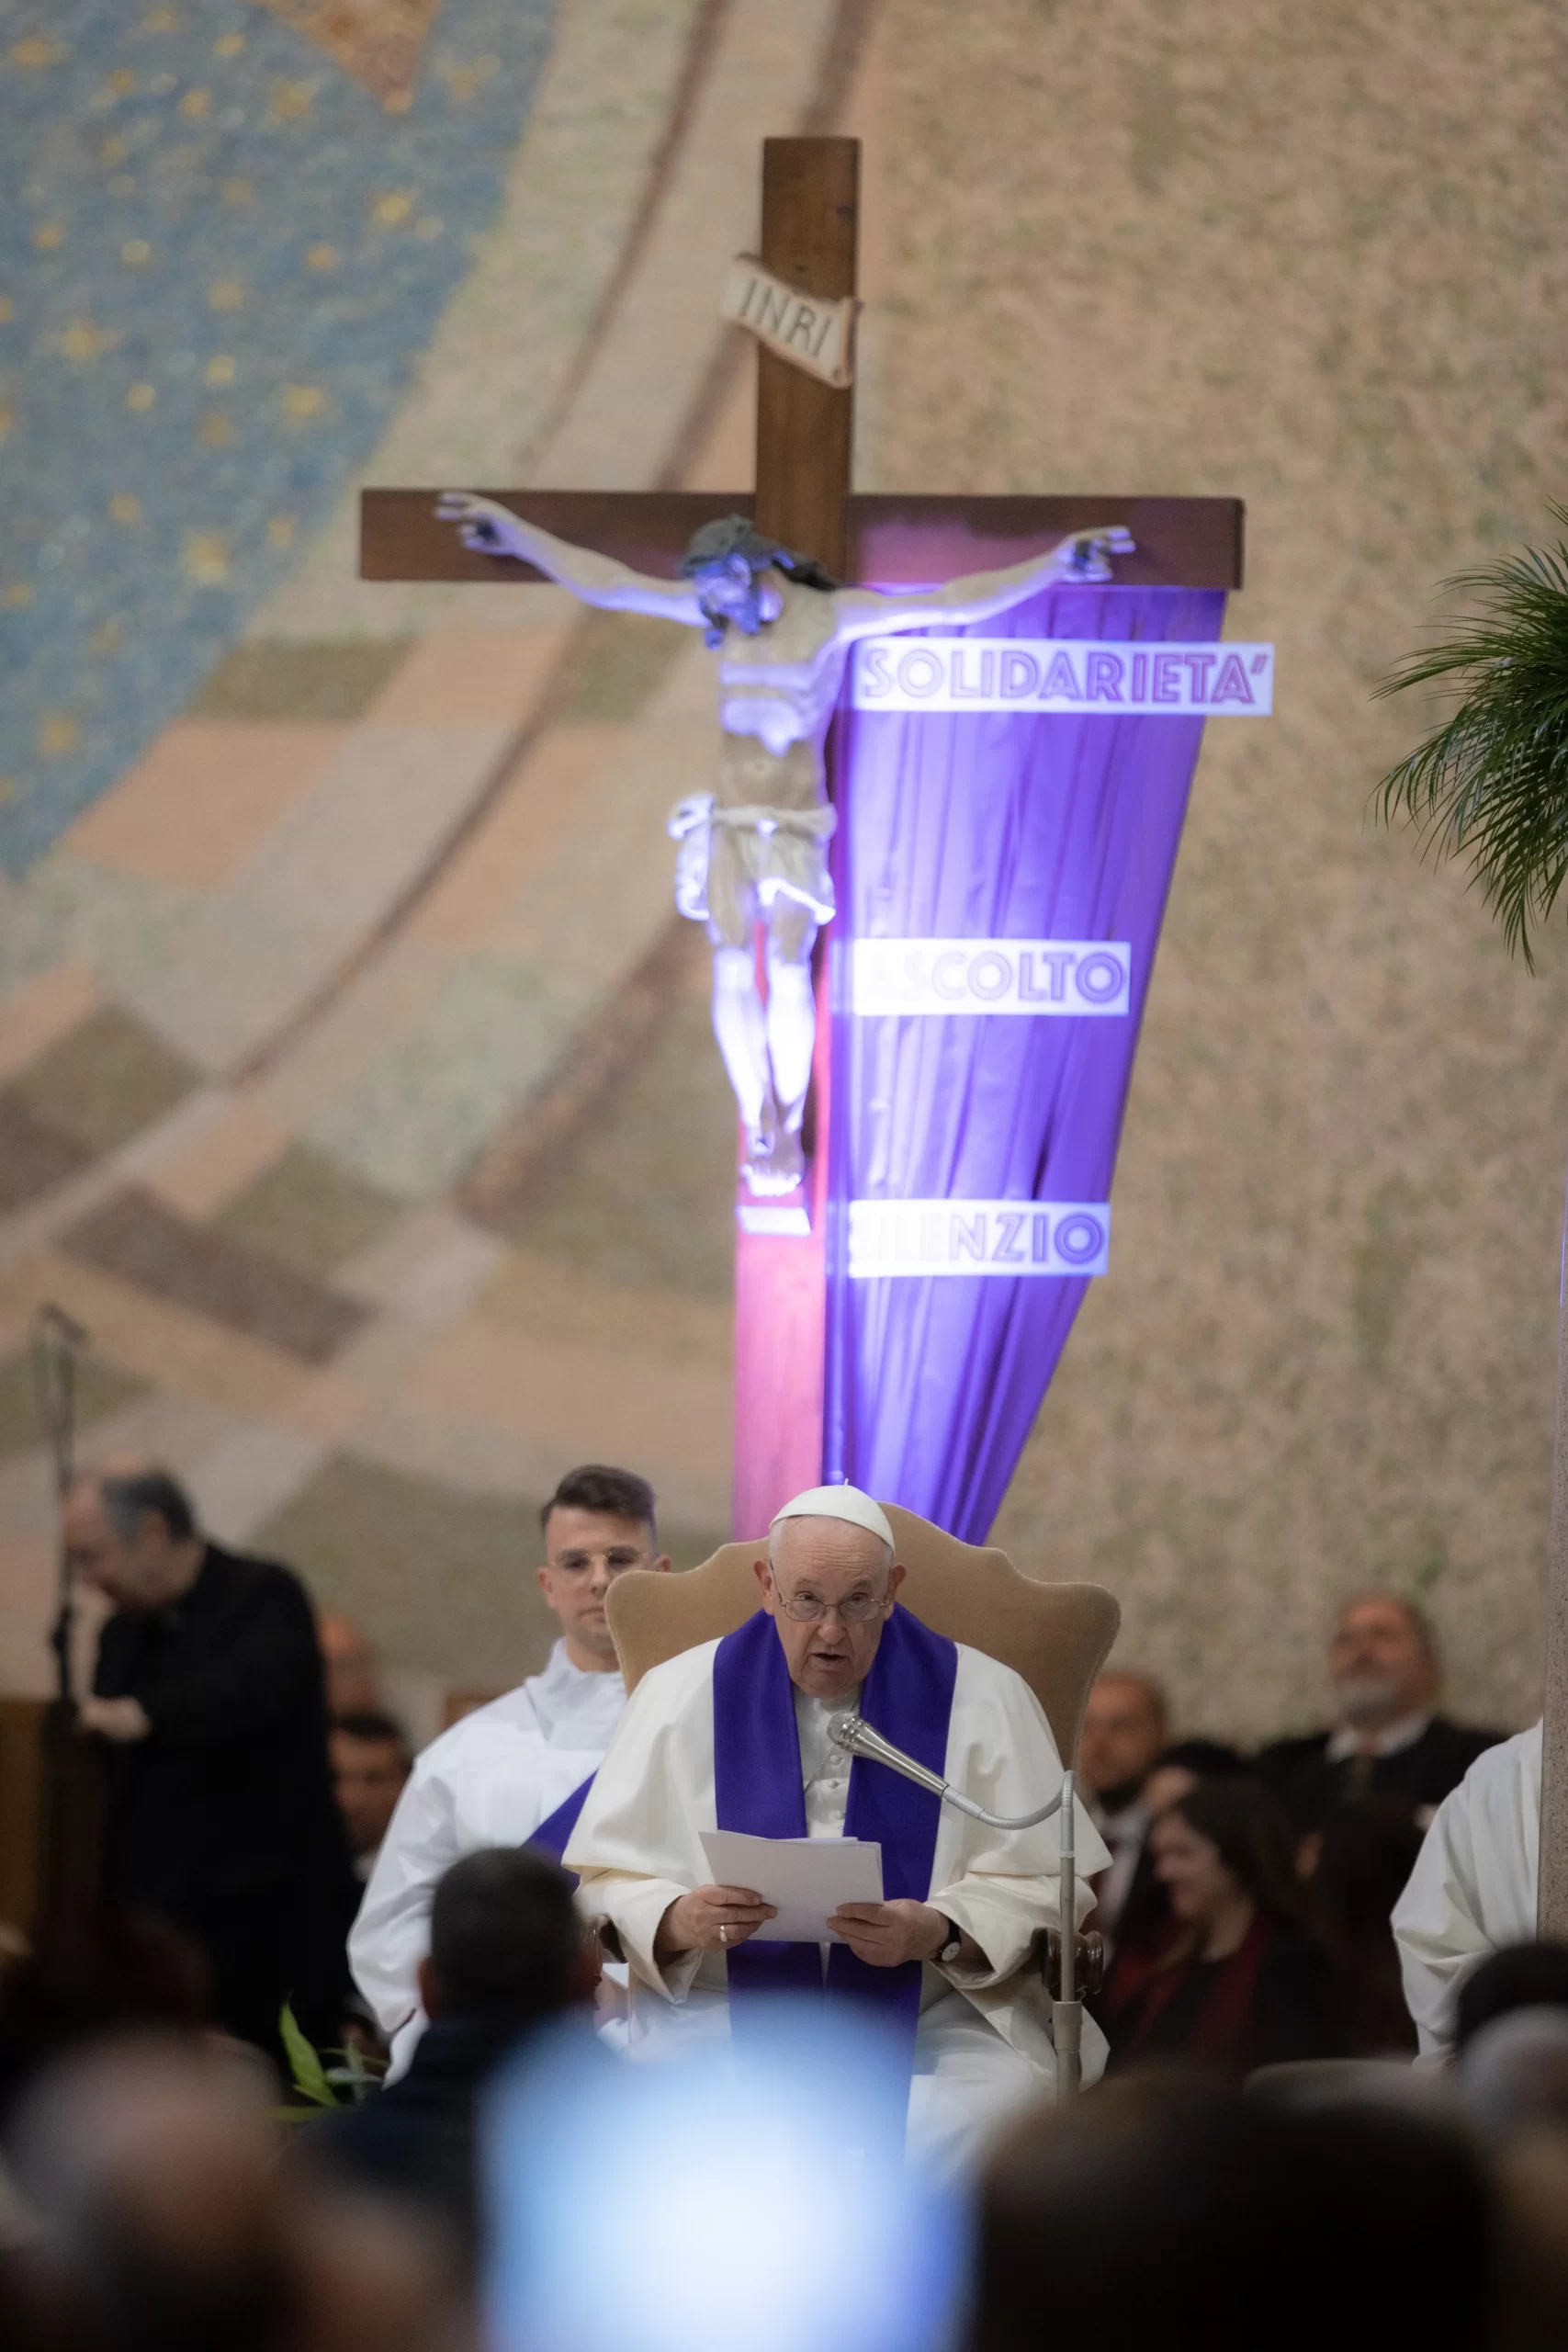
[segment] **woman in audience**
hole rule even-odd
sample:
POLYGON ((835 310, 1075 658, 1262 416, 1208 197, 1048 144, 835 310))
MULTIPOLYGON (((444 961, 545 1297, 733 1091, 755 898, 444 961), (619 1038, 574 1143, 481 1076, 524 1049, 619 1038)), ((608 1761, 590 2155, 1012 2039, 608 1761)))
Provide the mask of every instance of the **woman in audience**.
POLYGON ((1100 2007, 1113 2069, 1157 2062, 1183 2062, 1236 2077, 1264 2064, 1344 2054, 1348 2046, 1332 1963, 1308 1929, 1303 1895, 1294 1875, 1289 1826, 1275 1798, 1254 1779, 1203 1781, 1160 1813, 1148 1832, 1154 1869, 1168 1897, 1174 1924, 1170 1939, 1156 1956, 1128 1964, 1100 2007))

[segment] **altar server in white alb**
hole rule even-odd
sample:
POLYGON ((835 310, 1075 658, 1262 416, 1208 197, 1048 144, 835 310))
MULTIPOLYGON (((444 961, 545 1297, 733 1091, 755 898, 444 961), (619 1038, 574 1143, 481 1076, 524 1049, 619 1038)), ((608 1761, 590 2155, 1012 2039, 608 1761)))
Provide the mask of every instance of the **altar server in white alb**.
POLYGON ((590 1464, 567 1474, 541 1513, 547 1557, 537 1572, 540 1589, 563 1627, 546 1670, 458 1722, 421 1754, 393 1815, 349 1940, 353 1976, 391 2044, 393 2075, 402 2073, 426 2021, 419 1998, 418 1970, 428 1951, 428 1919, 434 1886, 453 1862, 479 1848, 538 1843, 558 1857, 578 1815, 584 1786, 597 1768, 622 1715, 626 1696, 605 1613, 605 1595, 615 1577, 631 1567, 669 1570, 669 1558, 658 1552, 653 1490, 644 1479, 625 1470, 590 1464))
MULTIPOLYGON (((779 1991, 858 2000, 907 2037, 911 2067, 910 2151, 950 2165, 964 2162, 991 2123, 1054 2081, 1055 2060, 1040 1980, 1023 1968, 1035 1930, 1057 1922, 1059 1822, 1016 1833, 986 1829, 882 1765, 850 1757, 832 1743, 831 1718, 852 1709, 898 1747, 998 1814, 1025 1815, 1060 1788, 1062 1767, 1044 1712, 1019 1674, 978 1651, 935 1635, 896 1600, 903 1575, 886 1513, 858 1488, 832 1486, 800 1495, 773 1523, 766 1559, 755 1562, 761 1608, 737 1632, 667 1660, 641 1679, 564 1852, 586 1909, 614 1925, 631 1967, 630 2055, 660 2055, 675 2037, 744 2032, 779 1991), (884 1902, 846 1905, 829 1918, 830 1945, 751 1940, 773 1913, 754 1890, 711 1884, 698 1833, 718 1827, 773 1838, 863 1838, 882 1847, 884 1902)), ((1091 1901, 1087 1880, 1110 1859, 1082 1808, 1077 1815, 1079 1916, 1091 1901)), ((1103 2066, 1104 2040, 1085 2023, 1085 2079, 1103 2066)))
POLYGON ((1435 1813, 1410 1879, 1392 1915, 1407 2007, 1416 2026, 1422 2053, 1446 2053, 1453 2042, 1455 1997, 1464 1978, 1495 1951, 1536 1939, 1543 1727, 1540 1724, 1483 1752, 1435 1813))

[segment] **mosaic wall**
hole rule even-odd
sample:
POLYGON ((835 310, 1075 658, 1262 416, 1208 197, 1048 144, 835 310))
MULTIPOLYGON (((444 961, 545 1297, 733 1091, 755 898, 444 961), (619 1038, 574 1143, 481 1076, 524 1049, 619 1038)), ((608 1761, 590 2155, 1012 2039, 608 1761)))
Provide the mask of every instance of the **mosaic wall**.
POLYGON ((735 486, 750 479, 746 362, 712 317, 724 259, 754 237, 757 142, 772 130, 847 126, 866 139, 866 325, 856 468, 863 487, 1235 492, 1249 501, 1251 571, 1232 628, 1280 644, 1280 714, 1268 729, 1215 730, 1201 762, 1117 1176, 1114 1271, 1091 1295, 998 1529, 1026 1567, 1111 1583, 1127 1609, 1125 1652, 1168 1674, 1190 1721, 1258 1729, 1312 1714, 1320 1623, 1337 1590, 1381 1577, 1425 1592, 1449 1637, 1461 1702, 1514 1723, 1535 1702, 1567 1073, 1560 955, 1532 981, 1509 968, 1478 904, 1362 822, 1369 788, 1417 716, 1369 706, 1375 675, 1416 633, 1439 574, 1539 527, 1562 437, 1561 205, 1550 170, 1561 37, 1545 7, 1391 12, 1351 0, 1302 20, 1276 7, 1013 0, 965 15, 920 0, 191 0, 148 7, 0 0, 0 147, 15 196, 0 232, 0 1688, 40 1688, 51 1567, 47 1481, 27 1380, 28 1316, 53 1297, 90 1328, 85 1444, 152 1449, 186 1473, 218 1532, 288 1556, 410 1673, 494 1688, 536 1661, 547 1630, 528 1592, 532 1509, 566 1463, 595 1453, 649 1472, 678 1559, 700 1558, 728 1524, 730 1109, 706 1032, 702 942, 671 920, 663 812, 712 755, 707 657, 658 623, 586 621, 550 591, 371 589, 354 581, 353 497, 359 481, 735 486))

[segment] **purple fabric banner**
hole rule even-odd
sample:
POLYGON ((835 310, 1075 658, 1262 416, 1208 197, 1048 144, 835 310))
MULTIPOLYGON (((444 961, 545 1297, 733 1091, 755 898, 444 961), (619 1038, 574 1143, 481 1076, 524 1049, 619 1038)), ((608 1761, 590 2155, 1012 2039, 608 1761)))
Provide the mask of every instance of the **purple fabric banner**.
MULTIPOLYGON (((1084 1276, 850 1275, 849 1204, 901 1201, 986 1204, 999 1235, 997 1204, 1107 1203, 1141 1018, 1203 725, 1198 718, 889 714, 841 709, 833 772, 840 822, 834 851, 840 916, 829 935, 835 1005, 824 1472, 912 1510, 969 1542, 985 1542, 1083 1296, 1084 1276), (855 939, 1127 942, 1132 955, 1126 1013, 1114 1017, 1031 1018, 984 1013, 854 1016, 847 1007, 855 939)), ((960 635, 1211 644, 1222 633, 1223 592, 1078 587, 1055 590, 960 635)))

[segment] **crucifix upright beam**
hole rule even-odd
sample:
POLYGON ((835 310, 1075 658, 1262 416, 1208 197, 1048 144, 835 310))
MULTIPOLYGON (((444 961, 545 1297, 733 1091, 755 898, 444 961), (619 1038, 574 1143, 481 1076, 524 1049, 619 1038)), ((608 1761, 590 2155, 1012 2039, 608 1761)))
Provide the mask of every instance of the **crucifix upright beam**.
MULTIPOLYGON (((1053 496, 855 495, 852 488, 852 389, 821 380, 766 346, 759 351, 755 491, 722 493, 492 491, 482 494, 561 539, 616 559, 639 572, 671 578, 694 531, 726 514, 747 514, 768 537, 818 560, 840 581, 888 588, 931 585, 1042 556, 1073 532, 1121 524, 1134 545, 1114 560, 1118 585, 1229 589, 1241 584, 1242 511, 1240 501, 1081 494, 1053 496)), ((828 1172, 830 1143, 832 1037, 819 948, 816 1052, 806 1135, 810 1149, 804 1204, 788 1234, 741 1193, 737 1221, 734 1522, 738 1535, 756 1536, 790 1493, 818 1483, 822 1474, 828 1172)), ((855 293, 859 142, 841 139, 777 139, 763 142, 761 259, 771 277, 826 304, 855 293)), ((526 583, 545 577, 528 562, 479 552, 437 516, 439 486, 367 491, 363 494, 360 571, 365 580, 526 583)))

